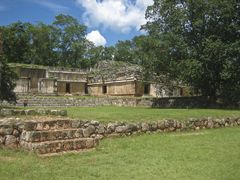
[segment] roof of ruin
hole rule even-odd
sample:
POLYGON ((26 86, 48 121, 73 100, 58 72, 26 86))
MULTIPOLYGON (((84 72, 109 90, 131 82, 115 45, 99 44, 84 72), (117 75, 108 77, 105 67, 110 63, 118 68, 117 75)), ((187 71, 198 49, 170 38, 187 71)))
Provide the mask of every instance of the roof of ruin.
POLYGON ((95 83, 103 80, 106 82, 117 81, 121 80, 136 79, 141 79, 142 77, 142 69, 140 66, 132 64, 119 61, 100 61, 100 62, 96 64, 94 68, 90 70, 89 76, 92 83, 95 83))

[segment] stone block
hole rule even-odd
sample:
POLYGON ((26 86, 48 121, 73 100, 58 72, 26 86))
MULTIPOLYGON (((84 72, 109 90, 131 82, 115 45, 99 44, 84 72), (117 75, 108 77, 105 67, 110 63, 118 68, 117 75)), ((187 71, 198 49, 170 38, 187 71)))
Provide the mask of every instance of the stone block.
POLYGON ((11 148, 17 148, 18 146, 18 140, 15 136, 11 135, 6 135, 5 144, 6 147, 11 148))
POLYGON ((89 125, 87 128, 83 129, 83 136, 86 137, 90 137, 91 134, 95 133, 95 127, 93 125, 89 125))
POLYGON ((7 127, 0 127, 0 135, 11 135, 12 134, 14 129, 12 128, 14 127, 9 126, 7 127))
POLYGON ((150 124, 150 130, 152 131, 156 131, 158 127, 157 123, 154 122, 150 124))
POLYGON ((83 124, 81 120, 73 120, 72 123, 71 127, 72 125, 72 128, 81 128, 83 124))
POLYGON ((93 138, 89 138, 87 139, 86 140, 85 144, 86 142, 85 146, 86 144, 85 148, 89 149, 94 147, 94 143, 95 145, 94 140, 93 138))
POLYGON ((16 129, 14 129, 12 134, 16 137, 19 137, 20 136, 20 132, 16 129))
POLYGON ((164 121, 160 121, 156 124, 158 125, 158 129, 164 130, 165 128, 165 122, 164 121))
POLYGON ((150 128, 149 124, 144 122, 144 123, 141 124, 142 130, 144 132, 151 130, 150 129, 150 128))
POLYGON ((105 132, 105 126, 101 124, 98 126, 97 133, 100 134, 104 134, 105 132))
POLYGON ((128 126, 117 126, 115 130, 116 133, 123 133, 127 132, 128 128, 128 126))
POLYGON ((131 132, 138 131, 138 127, 137 124, 131 123, 125 126, 127 126, 127 132, 131 132))
POLYGON ((37 124, 38 123, 34 122, 28 121, 29 122, 25 122, 24 125, 24 130, 28 131, 32 131, 36 130, 37 124))
POLYGON ((107 133, 109 134, 115 131, 116 125, 117 124, 112 123, 108 123, 107 126, 107 133))
POLYGON ((84 137, 83 136, 83 129, 81 128, 79 129, 77 129, 75 133, 75 137, 78 138, 84 137))

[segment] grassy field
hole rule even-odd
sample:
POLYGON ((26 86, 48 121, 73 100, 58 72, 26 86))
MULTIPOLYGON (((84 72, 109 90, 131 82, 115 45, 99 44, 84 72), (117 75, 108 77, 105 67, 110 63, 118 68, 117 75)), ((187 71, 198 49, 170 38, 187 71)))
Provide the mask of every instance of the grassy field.
POLYGON ((156 121, 168 118, 173 118, 179 120, 185 120, 189 118, 193 118, 212 117, 217 117, 221 118, 226 117, 240 116, 240 110, 205 109, 158 109, 154 108, 134 107, 122 107, 106 106, 101 107, 71 107, 67 108, 68 116, 72 118, 76 118, 84 120, 97 120, 105 122, 114 121, 156 121))
POLYGON ((8 150, 0 149, 0 179, 3 180, 57 180, 73 180, 80 179, 89 180, 93 179, 110 180, 119 180, 134 179, 145 180, 149 179, 153 180, 166 179, 170 180, 175 179, 190 180, 194 179, 201 180, 213 180, 217 179, 230 180, 234 180, 239 179, 240 175, 240 137, 240 128, 226 128, 220 129, 206 130, 188 133, 177 133, 146 135, 112 139, 106 139, 100 142, 100 145, 95 150, 78 154, 66 154, 62 156, 48 157, 39 157, 32 153, 29 153, 18 150, 8 150))

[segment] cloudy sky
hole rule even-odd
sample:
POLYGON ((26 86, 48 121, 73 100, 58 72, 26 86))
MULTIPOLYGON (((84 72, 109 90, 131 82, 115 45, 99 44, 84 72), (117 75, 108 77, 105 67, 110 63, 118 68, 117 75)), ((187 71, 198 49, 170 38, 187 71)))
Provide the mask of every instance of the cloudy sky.
POLYGON ((82 23, 88 26, 88 33, 87 38, 92 41, 97 45, 105 45, 107 46, 115 44, 119 40, 125 40, 129 39, 144 32, 139 31, 140 26, 145 23, 145 11, 148 6, 153 4, 153 0, 0 0, 0 25, 6 25, 18 21, 35 23, 41 21, 45 23, 51 23, 53 20, 55 15, 62 13, 70 15, 78 19, 82 23))

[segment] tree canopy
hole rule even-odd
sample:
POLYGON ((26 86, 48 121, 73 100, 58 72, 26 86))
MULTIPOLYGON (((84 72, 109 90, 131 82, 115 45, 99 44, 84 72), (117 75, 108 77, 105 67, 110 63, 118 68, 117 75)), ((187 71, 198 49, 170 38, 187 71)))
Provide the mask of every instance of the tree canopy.
POLYGON ((13 90, 15 86, 14 81, 16 79, 16 75, 15 74, 9 67, 6 62, 6 60, 4 57, 2 49, 2 33, 0 30, 0 101, 4 100, 11 101, 16 101, 16 96, 13 90))
POLYGON ((122 61, 143 66, 145 70, 145 77, 160 77, 160 81, 181 83, 192 87, 197 93, 207 97, 214 101, 219 97, 230 102, 236 102, 240 101, 240 26, 240 6, 238 0, 154 0, 154 4, 146 9, 146 15, 147 23, 141 27, 147 34, 134 37, 132 40, 118 41, 114 46, 104 47, 102 46, 96 47, 86 39, 86 35, 87 27, 71 16, 61 14, 56 16, 52 24, 48 25, 40 22, 36 25, 28 23, 17 22, 9 25, 0 27, 3 32, 3 54, 9 62, 27 63, 54 66, 64 66, 71 67, 88 68, 92 67, 100 61, 106 60, 113 61, 122 61))
POLYGON ((72 16, 60 14, 56 16, 54 21, 51 25, 47 25, 41 22, 37 23, 36 25, 29 23, 16 22, 9 25, 0 27, 3 32, 3 50, 4 54, 8 60, 8 62, 14 62, 32 64, 36 64, 54 66, 59 66, 76 67, 87 68, 83 62, 85 58, 85 54, 91 45, 93 44, 86 39, 86 31, 87 27, 81 24, 74 18, 72 16))
POLYGON ((153 5, 148 7, 146 14, 148 21, 143 27, 156 42, 157 47, 155 50, 155 56, 159 59, 151 65, 160 68, 156 70, 159 73, 167 71, 174 78, 183 81, 198 90, 202 95, 207 96, 214 100, 219 96, 232 101, 239 100, 240 96, 240 47, 240 21, 239 17, 240 13, 240 6, 238 0, 212 0, 208 1, 200 0, 155 0, 153 5), (161 57, 165 58, 164 61, 161 57))

